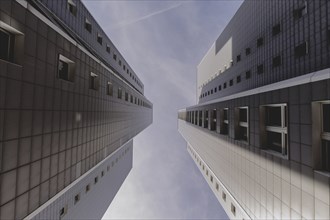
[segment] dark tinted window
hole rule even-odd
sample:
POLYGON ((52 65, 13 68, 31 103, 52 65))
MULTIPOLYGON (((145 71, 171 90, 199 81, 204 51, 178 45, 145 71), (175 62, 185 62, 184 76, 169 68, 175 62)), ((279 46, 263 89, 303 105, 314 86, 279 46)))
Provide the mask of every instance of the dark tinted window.
POLYGON ((330 104, 323 104, 323 131, 326 132, 330 132, 330 104))

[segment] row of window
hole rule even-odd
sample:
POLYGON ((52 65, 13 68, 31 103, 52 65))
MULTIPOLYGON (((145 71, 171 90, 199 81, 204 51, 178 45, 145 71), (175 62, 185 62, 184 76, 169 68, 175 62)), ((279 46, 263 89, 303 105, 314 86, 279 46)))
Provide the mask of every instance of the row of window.
MULTIPOLYGON (((122 62, 119 58, 118 62, 119 66, 122 66, 123 70, 126 71, 127 75, 128 73, 132 79, 138 84, 140 88, 142 88, 142 84, 141 83, 133 73, 127 68, 125 64, 122 65, 122 62)), ((67 0, 67 7, 69 11, 72 15, 76 17, 77 13, 77 7, 74 1, 75 0, 67 0)), ((84 27, 90 34, 92 31, 92 24, 89 19, 85 17, 85 22, 84 27)), ((97 33, 96 39, 99 44, 102 45, 103 45, 103 36, 99 33, 97 33)), ((106 44, 106 52, 110 54, 111 52, 110 45, 108 44, 106 44)), ((114 52, 113 57, 113 58, 116 62, 117 59, 117 56, 114 52)))
MULTIPOLYGON (((108 172, 110 171, 110 167, 114 167, 115 163, 116 163, 131 149, 127 148, 116 158, 116 160, 111 161, 111 164, 108 164, 106 170, 108 172)), ((59 213, 61 218, 66 214, 68 209, 68 205, 65 205, 65 206, 61 208, 59 213)), ((80 201, 81 195, 82 192, 78 193, 74 196, 74 205, 75 205, 80 201)), ((84 190, 86 195, 91 189, 91 183, 90 183, 86 185, 84 190)), ((99 180, 99 176, 98 175, 94 177, 93 182, 95 186, 97 184, 99 180)), ((102 170, 100 174, 100 175, 102 179, 105 175, 106 174, 105 170, 102 170)))
MULTIPOLYGON (((299 58, 307 54, 308 54, 308 46, 307 42, 305 42, 295 47, 294 52, 296 58, 299 58)), ((200 98, 203 98, 217 92, 227 88, 227 82, 224 82, 223 84, 208 91, 200 95, 200 98)), ((272 67, 274 68, 278 67, 282 65, 282 56, 280 55, 276 55, 272 60, 272 67)), ((257 74, 261 74, 265 72, 264 64, 261 64, 257 66, 257 74)), ((250 79, 251 77, 251 70, 247 70, 245 73, 245 79, 250 79)), ((236 76, 236 84, 240 83, 242 79, 241 75, 236 76)), ((234 79, 230 79, 228 83, 230 87, 234 85, 234 79)))
MULTIPOLYGON (((59 56, 58 63, 58 78, 67 81, 74 82, 75 76, 75 63, 67 58, 60 54, 59 56)), ((128 94, 128 92, 125 92, 125 101, 129 101, 134 104, 138 104, 137 105, 146 107, 151 108, 151 105, 138 98, 133 96, 132 94, 128 94), (130 100, 129 99, 130 96, 130 100)), ((90 73, 89 82, 89 88, 98 91, 100 86, 100 80, 98 75, 92 72, 90 73)), ((108 80, 106 87, 106 91, 108 96, 113 96, 113 83, 109 81, 108 80)), ((123 93, 123 89, 119 87, 118 89, 118 93, 117 97, 118 99, 122 99, 123 93)))
MULTIPOLYGON (((212 184, 213 186, 214 178, 211 173, 209 176, 209 172, 207 168, 206 169, 204 164, 197 154, 189 147, 189 150, 195 158, 195 159, 199 165, 205 173, 207 177, 209 177, 212 184)), ((234 204, 232 202, 231 205, 231 211, 234 216, 236 216, 236 208, 234 204)), ((222 193, 221 197, 225 203, 227 199, 226 194, 222 189, 222 193)), ((218 192, 220 190, 219 183, 217 182, 215 182, 215 188, 218 192)))
MULTIPOLYGON (((259 106, 260 134, 260 143, 262 148, 273 152, 276 154, 280 154, 286 158, 288 158, 289 147, 288 144, 288 108, 286 103, 279 104, 263 105, 259 106)), ((242 107, 237 107, 233 109, 234 115, 234 121, 229 121, 229 108, 188 111, 186 114, 186 121, 196 125, 224 135, 229 135, 229 127, 230 123, 233 123, 234 131, 234 138, 249 144, 249 106, 244 106, 242 107)), ((322 102, 317 102, 320 106, 318 111, 312 113, 316 115, 320 115, 320 119, 316 120, 322 122, 316 126, 320 127, 319 138, 322 142, 319 147, 321 163, 317 168, 330 172, 330 101, 326 101, 322 102)))

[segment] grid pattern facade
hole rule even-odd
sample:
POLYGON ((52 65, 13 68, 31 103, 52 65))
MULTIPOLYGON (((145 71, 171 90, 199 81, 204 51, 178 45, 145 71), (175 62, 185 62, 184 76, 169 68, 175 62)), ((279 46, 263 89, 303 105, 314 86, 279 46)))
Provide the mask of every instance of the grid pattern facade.
POLYGON ((231 37, 232 43, 232 63, 226 70, 219 74, 217 73, 214 79, 204 84, 199 97, 199 102, 204 103, 211 100, 225 96, 298 76, 330 67, 330 15, 330 2, 326 0, 291 0, 287 1, 277 0, 272 1, 245 1, 242 5, 216 41, 216 52, 218 52, 231 37), (299 56, 299 46, 306 44, 306 47, 299 56), (262 44, 258 46, 259 39, 262 39, 262 44), (276 32, 276 28, 279 28, 279 32, 276 32))
POLYGON ((17 41, 22 57, 13 61, 0 60, 0 219, 23 218, 62 190, 148 126, 152 121, 152 104, 146 99, 142 93, 121 77, 116 77, 112 71, 104 65, 86 50, 82 50, 80 44, 68 39, 70 35, 65 29, 51 27, 45 22, 47 14, 38 13, 37 9, 30 5, 26 8, 22 7, 29 2, 19 3, 15 1, 0 1, 0 21, 22 33, 22 39, 17 41), (60 54, 74 62, 75 68, 73 81, 61 80, 58 73, 60 54), (97 74, 98 78, 97 90, 91 89, 91 73, 97 74), (112 83, 112 95, 108 91, 108 82, 112 83), (125 95, 119 96, 119 90, 131 98, 125 100, 125 95))

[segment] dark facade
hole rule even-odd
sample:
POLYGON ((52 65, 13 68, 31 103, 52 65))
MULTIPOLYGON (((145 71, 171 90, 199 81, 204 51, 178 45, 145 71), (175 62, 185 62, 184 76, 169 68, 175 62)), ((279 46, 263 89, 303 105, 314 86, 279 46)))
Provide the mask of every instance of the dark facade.
POLYGON ((63 0, 59 1, 0 1, 0 35, 1 39, 0 82, 0 219, 22 219, 101 161, 152 123, 152 105, 143 94, 143 84, 80 1, 63 0), (86 28, 86 17, 92 26, 91 34, 86 28), (102 43, 99 42, 98 32, 102 38, 102 43))
POLYGON ((207 101, 255 88, 324 69, 330 67, 330 15, 330 2, 326 0, 290 0, 286 1, 278 0, 268 0, 264 1, 245 1, 235 15, 215 42, 217 53, 230 37, 232 40, 232 66, 218 76, 203 87, 199 103, 203 103, 207 101))

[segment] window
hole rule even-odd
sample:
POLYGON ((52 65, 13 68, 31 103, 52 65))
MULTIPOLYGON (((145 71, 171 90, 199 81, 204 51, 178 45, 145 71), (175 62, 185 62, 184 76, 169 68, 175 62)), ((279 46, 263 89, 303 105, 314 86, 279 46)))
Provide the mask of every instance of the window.
POLYGON ((208 120, 209 115, 208 114, 208 110, 205 110, 205 111, 204 115, 205 113, 204 118, 204 128, 208 128, 208 124, 209 118, 208 120))
POLYGON ((288 144, 287 113, 287 104, 276 104, 272 105, 260 106, 260 117, 261 123, 260 134, 262 147, 279 153, 285 156, 289 155, 288 154, 288 144))
POLYGON ((264 44, 264 40, 263 37, 261 37, 257 39, 257 47, 259 47, 263 45, 264 44))
POLYGON ((107 43, 106 48, 107 53, 110 53, 110 47, 107 43))
POLYGON ((60 215, 60 218, 64 216, 67 212, 67 204, 66 206, 61 208, 60 210, 60 214, 59 212, 60 215))
POLYGON ((328 99, 327 101, 317 102, 312 102, 312 141, 314 152, 313 150, 314 161, 314 165, 316 169, 321 170, 326 172, 330 172, 330 102, 328 99))
POLYGON ((107 95, 113 96, 113 84, 112 83, 108 81, 107 86, 107 95))
POLYGON ((210 175, 210 180, 213 184, 213 177, 214 176, 210 175))
POLYGON ((75 63, 69 59, 60 54, 59 56, 58 63, 58 78, 64 80, 72 82, 74 81, 75 71, 75 63))
POLYGON ((214 90, 215 94, 217 92, 217 88, 215 86, 214 90))
POLYGON ((208 170, 206 170, 206 176, 208 176, 208 170))
POLYGON ((213 94, 213 89, 211 89, 211 94, 213 94))
POLYGON ((130 98, 130 102, 133 103, 133 95, 131 95, 130 98))
POLYGON ((229 85, 232 86, 233 86, 233 80, 232 78, 229 82, 229 85))
POLYGON ((218 86, 219 91, 221 91, 221 85, 218 86))
POLYGON ((272 61, 272 64, 273 68, 277 67, 281 65, 281 60, 282 62, 281 57, 279 54, 278 56, 274 57, 272 61))
POLYGON ((97 90, 99 89, 99 79, 98 75, 94 74, 96 73, 91 72, 90 75, 90 89, 97 90))
POLYGON ((90 189, 90 185, 88 185, 90 184, 86 185, 85 190, 85 192, 88 192, 90 189))
POLYGON ((257 73, 260 74, 264 73, 264 65, 262 64, 260 65, 258 65, 257 68, 257 73))
POLYGON ((210 91, 209 92, 208 90, 207 95, 210 95, 210 91))
POLYGON ((218 110, 214 109, 210 112, 211 114, 210 130, 212 131, 215 131, 216 130, 217 116, 217 111, 218 110))
POLYGON ((240 140, 248 142, 249 140, 249 118, 248 107, 238 107, 240 108, 235 108, 235 138, 238 140, 240 140))
POLYGON ((126 66, 124 64, 123 66, 123 70, 125 71, 126 70, 126 66))
POLYGON ((226 89, 227 85, 226 81, 223 85, 223 88, 226 89))
POLYGON ((277 25, 273 26, 272 31, 272 35, 275 36, 281 32, 281 28, 280 24, 275 24, 277 25))
POLYGON ((236 215, 236 210, 235 206, 231 203, 231 211, 234 216, 236 215))
POLYGON ((250 79, 251 77, 251 71, 249 70, 250 71, 246 71, 245 76, 246 79, 250 79))
POLYGON ((226 200, 226 196, 225 192, 222 192, 222 198, 225 202, 226 200))
POLYGON ((77 7, 73 0, 68 0, 67 5, 69 11, 72 15, 76 16, 77 12, 77 7))
POLYGON ((125 92, 125 101, 129 101, 128 94, 129 93, 125 92))
POLYGON ((118 60, 120 61, 118 62, 120 67, 122 64, 121 60, 118 60))
POLYGON ((303 1, 305 2, 297 8, 298 9, 293 10, 293 16, 295 19, 299 19, 306 14, 307 14, 307 1, 303 1))
POLYGON ((241 76, 237 76, 236 81, 238 83, 242 82, 241 81, 241 76))
POLYGON ((229 127, 229 109, 227 108, 225 108, 220 111, 220 120, 221 118, 220 125, 220 133, 226 135, 228 135, 229 127))
POLYGON ((101 172, 101 177, 105 176, 104 175, 104 171, 101 172))
POLYGON ((74 203, 75 205, 78 201, 79 203, 80 198, 80 194, 76 194, 78 195, 75 195, 74 199, 74 203))
POLYGON ((118 99, 122 99, 122 88, 119 87, 118 90, 118 97, 117 95, 118 99))
POLYGON ((299 58, 309 53, 308 52, 307 42, 305 42, 295 47, 294 54, 295 54, 295 58, 299 58))
POLYGON ((113 59, 116 60, 117 60, 117 55, 115 54, 113 54, 113 59))
POLYGON ((220 184, 216 183, 216 190, 219 191, 219 185, 220 184))
POLYGON ((101 35, 99 33, 97 36, 97 41, 101 46, 103 42, 103 39, 101 35))
POLYGON ((199 125, 201 128, 202 124, 202 111, 199 111, 199 125))
POLYGON ((94 183, 95 185, 98 181, 98 177, 95 177, 94 179, 94 183))
POLYGON ((245 54, 248 55, 251 53, 251 48, 246 48, 245 50, 245 54))
POLYGON ((241 55, 237 55, 237 62, 241 61, 241 55))
POLYGON ((89 32, 91 33, 92 29, 92 25, 90 21, 86 18, 85 21, 85 29, 89 32))
POLYGON ((21 32, 1 21, 0 22, 0 59, 10 62, 19 64, 23 63, 24 59, 24 34, 21 32))
POLYGON ((14 44, 15 40, 14 35, 0 28, 0 59, 8 61, 13 61, 14 44))

